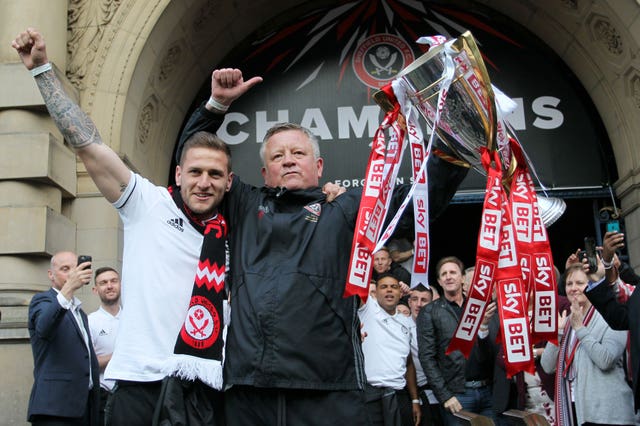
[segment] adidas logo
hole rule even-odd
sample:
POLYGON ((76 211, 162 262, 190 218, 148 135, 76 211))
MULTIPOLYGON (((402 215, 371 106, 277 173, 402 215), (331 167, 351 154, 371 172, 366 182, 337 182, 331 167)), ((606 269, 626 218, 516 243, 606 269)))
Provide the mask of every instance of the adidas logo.
POLYGON ((175 218, 173 219, 168 219, 167 222, 169 225, 175 228, 181 232, 185 231, 184 230, 183 226, 184 222, 182 218, 175 218))
POLYGON ((99 331, 99 336, 104 336, 108 334, 104 329, 101 329, 100 333, 99 331))

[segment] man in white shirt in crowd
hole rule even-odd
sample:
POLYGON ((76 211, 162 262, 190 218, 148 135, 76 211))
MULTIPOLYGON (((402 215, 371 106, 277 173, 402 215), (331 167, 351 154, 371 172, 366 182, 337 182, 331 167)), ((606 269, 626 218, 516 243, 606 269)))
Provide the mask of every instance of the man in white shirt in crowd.
POLYGON ((113 388, 116 380, 105 379, 104 374, 105 369, 111 358, 114 348, 119 322, 121 309, 120 294, 121 286, 119 273, 111 267, 101 267, 96 270, 95 274, 93 291, 100 299, 100 308, 89 315, 88 319, 93 345, 100 369, 100 424, 104 424, 104 410, 109 393, 113 388))
POLYGON ((411 331, 413 320, 397 312, 397 306, 402 295, 401 286, 398 279, 390 273, 382 273, 376 282, 375 298, 369 297, 366 303, 361 306, 358 312, 365 338, 362 344, 367 382, 366 392, 367 398, 367 410, 371 424, 376 425, 399 424, 419 424, 421 414, 417 388, 415 368, 411 355, 411 331), (408 412, 412 412, 412 418, 407 420, 408 412), (407 387, 409 395, 403 390, 407 387))
POLYGON ((419 360, 418 346, 415 321, 422 308, 433 301, 433 291, 431 287, 427 287, 422 284, 419 284, 410 291, 408 302, 411 312, 412 323, 411 336, 411 353, 416 372, 416 376, 419 398, 421 401, 421 425, 437 425, 442 424, 442 419, 440 415, 439 403, 433 392, 430 388, 425 374, 419 360))

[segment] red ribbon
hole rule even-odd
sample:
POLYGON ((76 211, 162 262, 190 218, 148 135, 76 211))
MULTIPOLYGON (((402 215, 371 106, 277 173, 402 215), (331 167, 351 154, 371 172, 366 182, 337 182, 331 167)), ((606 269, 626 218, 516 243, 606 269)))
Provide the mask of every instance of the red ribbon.
POLYGON ((531 338, 534 344, 541 341, 550 341, 557 345, 557 286, 551 250, 545 226, 540 216, 535 189, 520 144, 511 137, 510 142, 512 152, 517 161, 518 166, 512 180, 510 195, 510 202, 514 219, 515 233, 522 272, 525 279, 527 295, 532 298, 533 313, 531 321, 531 338))
POLYGON ((382 229, 384 220, 393 191, 398 166, 400 162, 405 135, 397 123, 399 108, 395 96, 388 97, 395 102, 394 109, 386 114, 374 137, 365 175, 365 181, 355 227, 349 268, 343 297, 358 295, 363 301, 367 300, 369 283, 371 278, 373 258, 372 253, 382 229), (387 147, 384 131, 390 127, 391 138, 387 147))
POLYGON ((523 370, 533 374, 535 369, 532 353, 532 346, 527 305, 528 298, 520 267, 510 205, 505 193, 502 203, 503 207, 501 247, 496 280, 496 290, 498 298, 498 309, 501 321, 502 343, 505 360, 506 373, 508 378, 523 370))
POLYGON ((497 271, 500 251, 502 220, 502 202, 504 190, 502 184, 502 173, 498 154, 482 147, 481 156, 482 164, 487 172, 487 181, 480 228, 477 241, 475 269, 461 319, 447 349, 447 354, 459 349, 467 359, 470 354, 487 305, 491 300, 493 284, 497 271))

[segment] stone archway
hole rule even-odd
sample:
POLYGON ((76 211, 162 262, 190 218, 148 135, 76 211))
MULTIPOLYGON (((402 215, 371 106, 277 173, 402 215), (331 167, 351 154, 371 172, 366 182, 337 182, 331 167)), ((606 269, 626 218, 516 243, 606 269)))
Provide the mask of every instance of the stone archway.
POLYGON ((542 7, 532 0, 518 3, 502 0, 490 5, 531 30, 561 56, 583 85, 600 114, 607 131, 617 163, 619 179, 614 185, 616 195, 620 198, 627 228, 626 236, 632 266, 636 268, 640 265, 640 204, 639 177, 640 153, 635 136, 640 129, 640 80, 639 76, 640 62, 637 57, 638 45, 640 9, 638 2, 617 2, 613 1, 583 2, 576 0, 564 0, 554 7, 542 7))
MULTIPOLYGON (((82 107, 94 115, 102 134, 133 168, 157 182, 164 182, 177 132, 202 81, 206 79, 213 65, 219 62, 229 50, 254 29, 297 4, 293 1, 228 3, 196 0, 190 2, 160 1, 142 3, 124 0, 120 2, 103 2, 102 13, 104 18, 108 18, 97 46, 87 49, 96 58, 84 75, 91 75, 93 80, 85 79, 81 92, 82 107)), ((498 2, 477 1, 508 16, 534 32, 563 58, 582 83, 594 102, 606 126, 618 164, 620 180, 616 186, 618 195, 625 199, 625 211, 628 215, 638 203, 627 198, 637 183, 632 176, 640 160, 633 143, 640 104, 640 67, 634 53, 637 49, 630 16, 638 16, 640 7, 632 2, 580 2, 573 0, 562 1, 552 10, 530 0, 518 2, 503 0, 498 2)), ((69 64, 69 74, 73 75, 80 67, 73 58, 69 64)), ((99 36, 100 30, 92 34, 86 34, 80 40, 99 36)), ((88 43, 80 41, 76 46, 83 47, 88 43)), ((72 35, 74 22, 69 22, 72 35)))

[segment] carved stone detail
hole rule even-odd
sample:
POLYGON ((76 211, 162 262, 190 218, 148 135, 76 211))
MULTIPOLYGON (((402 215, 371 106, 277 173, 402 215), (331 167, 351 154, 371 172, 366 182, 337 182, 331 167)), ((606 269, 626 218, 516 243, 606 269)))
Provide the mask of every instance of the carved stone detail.
POLYGON ((199 10, 193 23, 193 27, 194 33, 198 33, 207 28, 210 24, 209 19, 214 16, 216 2, 211 0, 207 0, 203 6, 199 10))
POLYGON ((577 0, 561 0, 561 3, 567 8, 573 10, 577 10, 578 7, 577 0))
POLYGON ((147 141, 153 125, 157 121, 158 109, 158 102, 155 96, 151 96, 147 101, 141 110, 139 118, 137 127, 138 133, 138 140, 142 145, 147 141))
POLYGON ((630 97, 632 101, 634 106, 638 109, 640 109, 640 71, 632 67, 625 75, 626 87, 626 94, 630 97))
POLYGON ((169 79, 177 67, 180 62, 182 56, 183 50, 180 42, 176 42, 175 44, 168 49, 167 53, 163 59, 159 68, 158 82, 162 85, 169 79))
POLYGON ((606 18, 602 16, 593 16, 590 20, 590 27, 593 38, 597 42, 608 52, 613 55, 618 56, 623 55, 623 42, 622 37, 613 24, 606 18))
POLYGON ((636 75, 634 79, 630 82, 630 86, 632 91, 632 95, 636 108, 640 109, 640 78, 636 75))
POLYGON ((94 62, 100 43, 104 36, 106 27, 112 20, 123 0, 69 0, 68 11, 68 32, 67 51, 68 57, 67 76, 72 84, 79 88, 84 88, 84 81, 89 64, 94 62))

